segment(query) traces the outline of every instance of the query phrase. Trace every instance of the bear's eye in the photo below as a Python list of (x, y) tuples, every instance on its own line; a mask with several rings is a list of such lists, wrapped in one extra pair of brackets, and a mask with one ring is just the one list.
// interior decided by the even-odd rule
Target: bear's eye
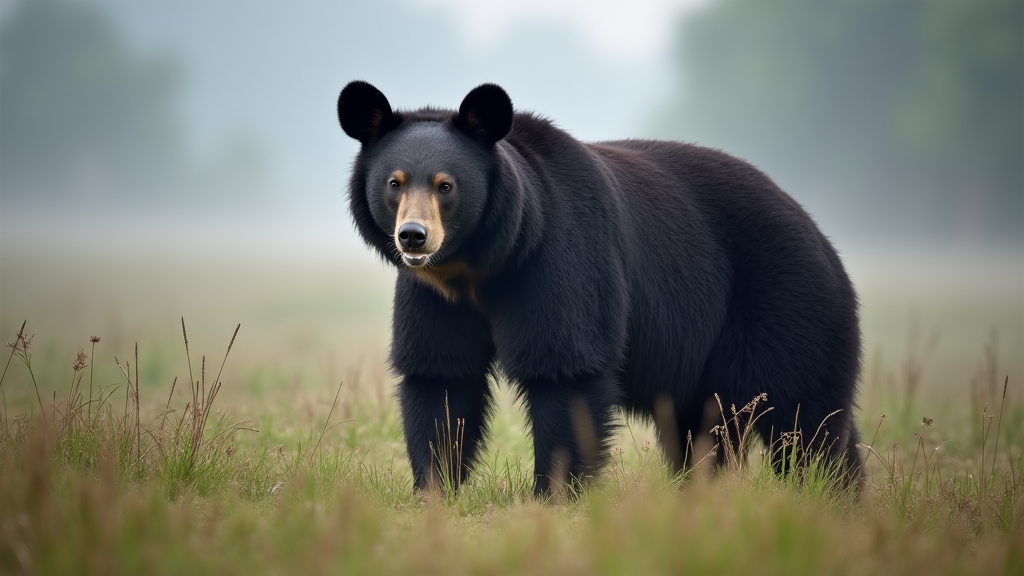
[(400, 184), (397, 179), (392, 178), (388, 182), (389, 187), (393, 190), (397, 190), (400, 188)]
[(450, 192), (453, 188), (453, 184), (448, 181), (444, 181), (440, 183), (438, 188), (441, 193), (446, 193)]

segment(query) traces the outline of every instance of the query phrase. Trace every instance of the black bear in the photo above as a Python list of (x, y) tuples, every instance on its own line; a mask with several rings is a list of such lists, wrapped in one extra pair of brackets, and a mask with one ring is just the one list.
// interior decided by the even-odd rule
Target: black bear
[[(650, 417), (667, 404), (674, 417), (657, 421), (661, 438), (684, 439), (702, 432), (706, 402), (717, 393), (725, 406), (741, 406), (763, 392), (773, 408), (753, 422), (754, 431), (766, 440), (797, 429), (804, 431), (803, 448), (820, 451), (853, 483), (862, 477), (853, 410), (860, 360), (860, 335), (855, 292), (836, 252), (805, 211), (758, 169), (719, 151), (676, 142), (637, 140), (583, 143), (536, 115), (514, 112), (510, 98), (501, 87), (486, 83), (468, 93), (457, 112), (431, 108), (400, 112), (371, 84), (354, 80), (342, 90), (336, 107), (342, 129), (362, 144), (351, 173), (348, 202), (356, 225), (364, 240), (397, 268), (390, 363), (400, 377), (397, 393), (416, 488), (426, 488), (438, 480), (437, 462), (453, 458), (460, 463), (454, 482), (464, 480), (486, 434), (496, 372), (504, 372), (528, 409), (535, 452), (535, 493), (546, 493), (563, 478), (578, 480), (594, 474), (606, 454), (616, 408)], [(681, 449), (665, 451), (678, 471), (688, 465)], [(457, 429), (456, 442), (441, 442), (437, 431), (446, 424)], [(788, 460), (775, 454), (774, 465), (783, 470)]]

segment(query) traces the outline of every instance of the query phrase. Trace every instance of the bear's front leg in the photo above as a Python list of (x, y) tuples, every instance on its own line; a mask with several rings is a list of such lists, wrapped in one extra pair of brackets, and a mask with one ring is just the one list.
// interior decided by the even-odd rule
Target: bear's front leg
[(455, 489), (466, 477), (486, 430), (486, 420), (493, 402), (488, 377), (495, 351), (487, 325), (477, 309), (465, 302), (450, 302), (403, 270), (397, 277), (395, 293), (391, 363), (401, 378), (397, 389), (407, 447), (416, 489), (438, 488), (446, 478)]
[(486, 429), (486, 416), (491, 405), (491, 394), (486, 377), (464, 378), (448, 378), (405, 376), (399, 384), (398, 395), (407, 447), (414, 477), (414, 488), (435, 490), (448, 483), (455, 490), (467, 478), (470, 466), (476, 458), (481, 441)]
[(535, 457), (535, 472), (534, 495), (545, 496), (567, 484), (576, 489), (601, 467), (606, 459), (613, 425), (614, 409), (619, 400), (619, 388), (611, 372), (565, 379), (532, 379), (521, 382), (532, 426)]

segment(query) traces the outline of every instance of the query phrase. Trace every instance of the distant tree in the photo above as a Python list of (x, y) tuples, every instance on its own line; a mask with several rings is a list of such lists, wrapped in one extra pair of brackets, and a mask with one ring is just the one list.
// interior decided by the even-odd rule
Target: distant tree
[(1024, 4), (1021, 0), (867, 0), (845, 1), (796, 0), (717, 0), (683, 22), (679, 47), (680, 94), (658, 123), (660, 135), (713, 145), (744, 156), (795, 187), (805, 199), (859, 218), (875, 233), (891, 237), (914, 220), (938, 234), (970, 227), (966, 234), (1021, 241), (1024, 237)]
[(130, 52), (99, 8), (86, 3), (61, 0), (22, 0), (5, 19), (0, 30), (0, 188), (5, 205), (96, 198), (112, 200), (156, 194), (180, 173), (183, 157), (174, 109), (180, 73), (168, 58), (139, 58)]
[(946, 0), (926, 3), (917, 32), (921, 48), (913, 76), (909, 77), (899, 108), (901, 141), (916, 159), (958, 189), (989, 191), (1002, 196), (994, 198), (993, 210), (1007, 211), (1006, 216), (1016, 215), (1017, 230), (1024, 230), (1024, 214), (1021, 209), (1024, 196), (1024, 34), (1024, 3), (1020, 0), (987, 0), (978, 2)]

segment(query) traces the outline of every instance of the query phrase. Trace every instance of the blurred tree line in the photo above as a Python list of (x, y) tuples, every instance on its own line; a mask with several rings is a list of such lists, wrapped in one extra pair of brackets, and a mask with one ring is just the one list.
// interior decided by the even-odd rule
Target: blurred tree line
[(677, 54), (682, 77), (681, 94), (659, 120), (658, 135), (719, 147), (754, 162), (816, 212), (843, 220), (849, 234), (885, 241), (910, 235), (934, 242), (946, 238), (1009, 242), (1021, 246), (1024, 235), (1024, 0), (868, 0), (846, 1), (796, 0), (716, 0), (683, 22)]
[(0, 190), (4, 208), (33, 206), (55, 211), (63, 207), (74, 211), (84, 206), (105, 209), (184, 205), (199, 199), (212, 204), (242, 197), (247, 204), (265, 199), (268, 191), (265, 153), (249, 137), (234, 135), (213, 159), (196, 159), (190, 154), (177, 109), (184, 75), (176, 62), (166, 56), (140, 56), (132, 52), (100, 6), (65, 0), (22, 0), (8, 11), (0, 27)]

